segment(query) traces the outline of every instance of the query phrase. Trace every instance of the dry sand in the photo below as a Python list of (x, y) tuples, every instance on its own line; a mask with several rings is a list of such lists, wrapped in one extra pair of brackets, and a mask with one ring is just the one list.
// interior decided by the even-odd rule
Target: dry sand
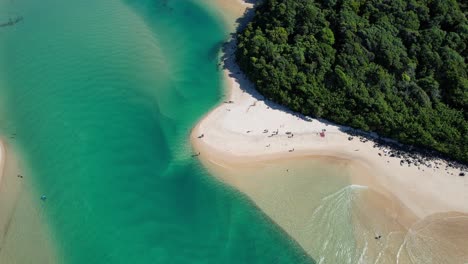
[[(310, 215), (306, 213), (318, 209), (311, 205), (317, 200), (326, 201), (324, 197), (312, 197), (307, 194), (320, 191), (318, 174), (329, 175), (328, 181), (323, 181), (322, 189), (338, 190), (340, 186), (366, 186), (370, 191), (359, 191), (359, 198), (351, 206), (355, 209), (368, 208), (352, 215), (356, 231), (361, 233), (380, 228), (386, 237), (379, 247), (373, 250), (369, 240), (356, 238), (355, 246), (366, 252), (361, 255), (383, 263), (410, 260), (417, 263), (418, 254), (433, 256), (418, 246), (430, 243), (420, 237), (416, 227), (426, 224), (439, 227), (450, 219), (457, 219), (457, 228), (468, 229), (468, 178), (459, 176), (460, 170), (449, 167), (444, 160), (431, 160), (431, 167), (400, 164), (400, 159), (387, 154), (388, 149), (375, 148), (372, 141), (361, 142), (357, 137), (350, 141), (345, 127), (339, 126), (320, 120), (308, 118), (291, 112), (263, 98), (240, 71), (233, 58), (235, 41), (231, 40), (224, 48), (223, 61), (227, 95), (226, 100), (201, 120), (192, 131), (191, 138), (196, 153), (201, 152), (200, 159), (218, 177), (246, 194), (280, 226), (294, 238), (312, 257), (318, 245), (314, 243), (317, 233), (306, 232)], [(214, 0), (223, 12), (232, 12), (226, 15), (227, 25), (233, 25), (232, 19), (250, 5), (243, 4), (235, 6), (229, 0)], [(448, 246), (463, 238), (465, 242), (453, 248), (468, 248), (466, 232), (455, 232), (448, 228), (445, 239)], [(456, 260), (468, 261), (468, 252), (446, 250), (442, 252), (433, 249), (434, 256), (456, 255)], [(295, 177), (285, 171), (289, 168), (298, 168), (300, 159), (305, 164), (314, 162)], [(331, 177), (345, 173), (340, 184), (330, 184)], [(318, 165), (317, 161), (340, 170), (332, 173)], [(444, 233), (440, 228), (437, 240), (441, 241)], [(384, 215), (367, 214), (368, 210)], [(359, 188), (352, 188), (353, 197)], [(373, 222), (372, 219), (382, 219), (381, 223)], [(380, 227), (384, 221), (386, 227)], [(324, 131), (324, 138), (319, 134)], [(339, 191), (337, 195), (345, 195)], [(454, 233), (458, 234), (454, 240)]]

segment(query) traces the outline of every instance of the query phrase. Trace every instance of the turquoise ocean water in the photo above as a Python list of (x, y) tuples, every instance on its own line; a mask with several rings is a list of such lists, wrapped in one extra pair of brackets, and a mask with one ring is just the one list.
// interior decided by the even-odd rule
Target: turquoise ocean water
[[(219, 47), (227, 35), (221, 21), (204, 9), (202, 0), (85, 0), (75, 1), (53, 0), (0, 0), (0, 20), (20, 15), (25, 19), (14, 26), (0, 28), (0, 121), (0, 132), (5, 136), (16, 134), (13, 144), (19, 149), (20, 159), (30, 173), (25, 180), (34, 191), (59, 256), (58, 263), (313, 263), (303, 251), (249, 201), (238, 193), (214, 180), (192, 156), (188, 135), (195, 122), (222, 98), (221, 75), (216, 66)], [(39, 194), (47, 194), (47, 202), (39, 202)], [(22, 248), (21, 254), (28, 255), (34, 249)]]

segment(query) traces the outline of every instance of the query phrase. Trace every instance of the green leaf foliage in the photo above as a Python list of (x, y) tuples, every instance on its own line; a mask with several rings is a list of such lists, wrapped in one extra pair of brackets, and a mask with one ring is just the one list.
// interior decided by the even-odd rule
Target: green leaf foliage
[(257, 8), (254, 19), (238, 36), (237, 60), (242, 69), (256, 85), (258, 90), (269, 99), (289, 107), (306, 115), (326, 118), (332, 121), (368, 131), (375, 131), (381, 135), (396, 139), (403, 143), (432, 149), (464, 162), (468, 162), (468, 72), (467, 68), (468, 38), (467, 5), (461, 1), (451, 0), (265, 0)]

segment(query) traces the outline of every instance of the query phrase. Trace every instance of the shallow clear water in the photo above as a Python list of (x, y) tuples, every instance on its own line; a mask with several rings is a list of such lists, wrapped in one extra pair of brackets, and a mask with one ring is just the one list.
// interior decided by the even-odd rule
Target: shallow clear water
[(246, 162), (241, 166), (227, 164), (213, 156), (205, 162), (221, 179), (240, 190), (253, 200), (259, 207), (289, 234), (320, 264), (337, 263), (344, 264), (367, 263), (381, 264), (408, 263), (413, 264), (438, 263), (468, 263), (468, 215), (464, 213), (449, 212), (432, 214), (422, 219), (418, 218), (395, 197), (370, 180), (375, 179), (371, 172), (349, 160), (332, 157), (322, 157), (313, 156), (290, 159), (284, 157), (280, 160)]
[[(48, 0), (0, 0), (0, 19), (16, 15), (24, 16), (24, 20), (15, 26), (0, 28), (0, 132), (6, 136), (16, 133), (13, 144), (19, 148), (20, 159), (29, 172), (25, 180), (44, 217), (58, 253), (59, 263), (312, 263), (301, 249), (248, 200), (238, 193), (217, 182), (192, 158), (188, 138), (189, 130), (197, 120), (221, 99), (221, 76), (216, 67), (219, 46), (227, 35), (218, 19), (203, 9), (201, 0), (94, 0), (70, 1)], [(21, 243), (29, 239), (27, 233), (15, 235), (15, 242), (22, 246), (20, 263), (32, 263), (34, 243)], [(48, 195), (45, 202), (39, 202), (39, 194)]]

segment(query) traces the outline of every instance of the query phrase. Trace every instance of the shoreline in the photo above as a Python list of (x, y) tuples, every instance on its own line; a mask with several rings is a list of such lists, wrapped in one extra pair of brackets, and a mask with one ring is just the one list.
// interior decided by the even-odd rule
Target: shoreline
[(237, 20), (243, 17), (246, 11), (252, 8), (258, 0), (208, 0), (207, 5), (213, 10), (219, 14), (223, 19), (224, 24), (227, 26), (229, 32), (235, 32), (238, 25), (239, 24)]
[[(17, 149), (13, 146), (8, 141), (0, 139), (0, 244), (0, 262), (11, 263), (29, 263), (33, 259), (38, 263), (59, 263), (59, 256), (55, 247), (55, 243), (45, 219), (46, 218), (41, 205), (35, 198), (38, 197), (27, 178), (23, 178), (23, 169), (20, 165), (17, 154)], [(24, 254), (24, 249), (28, 249), (28, 254)], [(37, 241), (41, 242), (38, 246)]]
[[(449, 211), (468, 212), (468, 178), (460, 176), (467, 171), (452, 166), (450, 162), (439, 159), (425, 160), (423, 164), (405, 159), (393, 154), (395, 150), (380, 146), (379, 142), (358, 137), (346, 133), (350, 128), (303, 116), (292, 112), (279, 105), (264, 99), (254, 88), (252, 83), (243, 75), (234, 59), (235, 39), (231, 38), (223, 50), (222, 60), (224, 79), (226, 90), (226, 101), (217, 106), (201, 119), (191, 132), (190, 138), (195, 152), (200, 154), (201, 162), (209, 167), (216, 164), (222, 166), (228, 165), (244, 166), (255, 161), (265, 161), (303, 158), (309, 156), (335, 157), (347, 159), (364, 165), (376, 181), (376, 186), (383, 186), (421, 219), (432, 214)], [(241, 5), (246, 11), (253, 5)], [(236, 8), (231, 15), (240, 13)], [(216, 0), (222, 5), (226, 0)], [(220, 9), (226, 11), (225, 5)]]

